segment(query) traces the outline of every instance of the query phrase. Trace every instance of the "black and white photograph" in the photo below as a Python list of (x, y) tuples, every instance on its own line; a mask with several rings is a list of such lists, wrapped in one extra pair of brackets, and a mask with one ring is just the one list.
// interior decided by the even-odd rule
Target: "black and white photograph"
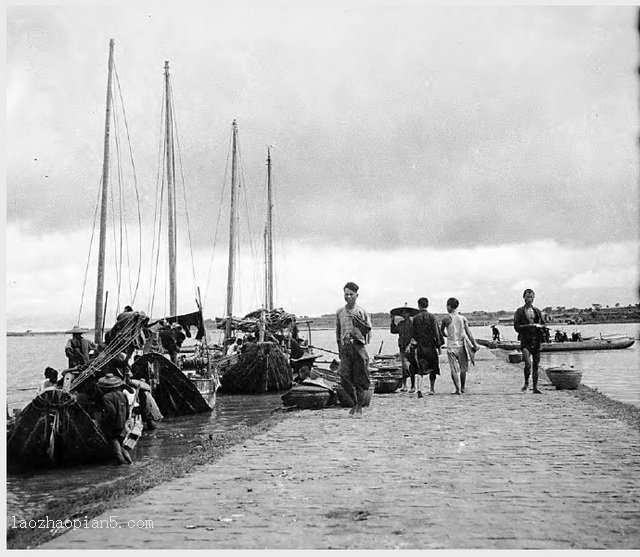
[(433, 4), (414, 0), (215, 1), (9, 3), (4, 4), (4, 207), (5, 507), (6, 549), (97, 550), (627, 550), (640, 548), (639, 72), (640, 10), (634, 5)]

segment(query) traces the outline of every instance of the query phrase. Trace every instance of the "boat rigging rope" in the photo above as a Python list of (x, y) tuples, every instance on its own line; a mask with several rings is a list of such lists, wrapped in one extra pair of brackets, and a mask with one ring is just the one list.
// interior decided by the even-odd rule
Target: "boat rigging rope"
[(232, 138), (231, 138), (227, 155), (227, 159), (222, 184), (222, 189), (220, 197), (220, 202), (218, 205), (218, 213), (213, 240), (210, 260), (205, 289), (204, 303), (206, 303), (212, 271), (215, 251), (215, 248), (217, 244), (217, 239), (220, 226), (221, 216), (223, 204), (223, 200), (225, 199), (226, 185), (228, 180), (228, 176), (231, 153), (231, 146)]
[(102, 186), (102, 178), (100, 178), (96, 202), (94, 212), (94, 219), (92, 229), (91, 238), (89, 244), (89, 250), (85, 268), (84, 276), (81, 294), (80, 305), (76, 324), (79, 326), (83, 307), (83, 302), (86, 289), (89, 265), (90, 264), (91, 254), (98, 216), (98, 209), (100, 205), (100, 197)]
[[(126, 205), (123, 186), (124, 178), (121, 160), (121, 147), (119, 134), (120, 118), (124, 124), (130, 161), (132, 172), (132, 179), (136, 202), (138, 226), (138, 266), (135, 287), (132, 287), (131, 275), (129, 275), (129, 285), (130, 303), (134, 303), (140, 285), (142, 256), (142, 222), (140, 206), (140, 198), (130, 136), (119, 77), (114, 63), (115, 83), (112, 87), (116, 89), (112, 98), (112, 120), (114, 128), (113, 139), (115, 146), (117, 170), (116, 174), (118, 199), (116, 204), (115, 197), (115, 188), (110, 188), (112, 215), (119, 214), (119, 229), (116, 229), (115, 218), (112, 223), (115, 249), (117, 284), (117, 300), (116, 311), (119, 311), (119, 302), (122, 270), (123, 270), (122, 258), (124, 252), (123, 241), (126, 245), (127, 262), (130, 273), (132, 269), (130, 258), (128, 231), (125, 216)], [(102, 191), (105, 186), (101, 177), (99, 184), (99, 189), (94, 214), (94, 219), (82, 290), (78, 319), (78, 324), (81, 318), (93, 243), (97, 226)], [(119, 104), (114, 101), (119, 98)], [(119, 241), (115, 238), (119, 235)]]
[[(185, 214), (187, 233), (189, 248), (191, 259), (191, 266), (194, 285), (194, 291), (197, 287), (197, 283), (194, 258), (189, 214), (184, 176), (184, 169), (182, 164), (181, 151), (179, 137), (177, 120), (175, 117), (175, 108), (173, 104), (173, 95), (171, 96), (172, 100), (173, 116), (172, 120), (174, 127), (174, 134), (176, 142), (178, 157), (181, 181)], [(169, 85), (172, 93), (172, 90), (171, 82)]]
[[(174, 183), (175, 179), (176, 159), (175, 154), (177, 150), (177, 160), (181, 183), (188, 242), (191, 261), (191, 268), (194, 284), (194, 292), (197, 291), (197, 284), (191, 227), (188, 206), (183, 165), (182, 161), (178, 125), (175, 115), (175, 106), (173, 102), (171, 83), (169, 81), (169, 95), (171, 99), (171, 116), (170, 121), (171, 129), (167, 130), (166, 121), (167, 90), (163, 88), (163, 99), (161, 112), (160, 133), (161, 138), (159, 144), (157, 177), (156, 178), (156, 199), (154, 211), (154, 230), (151, 254), (151, 270), (149, 287), (150, 299), (148, 310), (149, 314), (153, 313), (156, 293), (158, 285), (162, 230), (164, 213), (165, 185), (168, 189), (169, 181), (165, 171), (167, 160), (166, 142), (175, 140), (173, 155)], [(174, 212), (173, 217), (177, 228), (177, 202), (173, 208)], [(167, 296), (167, 281), (165, 281), (165, 307)], [(176, 195), (174, 202), (178, 200)]]
[(135, 312), (134, 314), (127, 318), (117, 335), (108, 343), (106, 347), (89, 365), (82, 373), (71, 382), (70, 390), (74, 390), (81, 384), (122, 352), (140, 337), (144, 327), (148, 321), (148, 317)]

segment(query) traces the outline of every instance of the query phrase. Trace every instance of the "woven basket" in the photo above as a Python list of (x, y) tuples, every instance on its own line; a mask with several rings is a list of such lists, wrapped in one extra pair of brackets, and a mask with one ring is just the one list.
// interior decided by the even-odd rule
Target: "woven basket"
[(523, 356), (521, 352), (519, 351), (513, 351), (508, 354), (508, 358), (510, 363), (521, 363), (523, 360)]
[(287, 406), (296, 406), (302, 409), (320, 409), (326, 407), (331, 397), (331, 393), (326, 390), (313, 392), (309, 391), (305, 392), (295, 391), (290, 391), (281, 397), (284, 405)]
[(572, 390), (577, 389), (580, 384), (582, 376), (582, 371), (576, 369), (571, 366), (567, 366), (564, 363), (561, 367), (547, 368), (545, 371), (547, 376), (551, 382), (558, 390), (567, 389)]
[(397, 390), (401, 383), (401, 378), (399, 379), (395, 377), (387, 377), (373, 378), (372, 376), (372, 380), (375, 384), (374, 392), (377, 393), (384, 394), (393, 393)]

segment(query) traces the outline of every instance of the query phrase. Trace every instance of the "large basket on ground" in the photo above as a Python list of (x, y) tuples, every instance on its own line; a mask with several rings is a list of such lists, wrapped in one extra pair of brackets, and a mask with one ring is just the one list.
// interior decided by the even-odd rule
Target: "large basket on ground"
[[(351, 394), (346, 391), (341, 385), (337, 385), (335, 390), (339, 401), (340, 405), (344, 407), (351, 407), (355, 406), (355, 402)], [(372, 380), (371, 385), (368, 391), (365, 391), (364, 395), (363, 406), (369, 406), (371, 401), (372, 396), (374, 392), (375, 387), (374, 380)]]
[(311, 391), (295, 391), (293, 390), (286, 393), (282, 396), (283, 405), (287, 407), (295, 406), (301, 409), (320, 409), (327, 406), (331, 397), (331, 393), (325, 390)]
[(567, 389), (572, 390), (577, 389), (580, 384), (582, 376), (582, 371), (574, 368), (575, 367), (564, 364), (562, 366), (547, 368), (545, 371), (547, 376), (551, 382), (558, 390)]
[(297, 407), (301, 409), (320, 409), (330, 405), (335, 404), (337, 396), (333, 388), (333, 384), (326, 381), (320, 378), (314, 379), (307, 379), (300, 384), (295, 386), (281, 397), (284, 407)]
[(508, 359), (510, 363), (521, 363), (523, 360), (523, 356), (522, 352), (518, 350), (514, 350), (514, 351), (508, 353)]
[(375, 383), (374, 392), (380, 394), (387, 394), (394, 393), (402, 384), (402, 378), (391, 376), (374, 376), (372, 373), (371, 381)]

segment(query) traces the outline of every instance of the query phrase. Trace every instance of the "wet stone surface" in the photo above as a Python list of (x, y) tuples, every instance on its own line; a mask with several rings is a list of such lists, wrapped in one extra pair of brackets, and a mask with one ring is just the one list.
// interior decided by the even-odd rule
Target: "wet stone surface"
[[(455, 397), (447, 365), (436, 383), (436, 395), (421, 398), (405, 393), (376, 395), (361, 419), (352, 419), (345, 408), (292, 412), (268, 431), (230, 449), (223, 457), (188, 475), (152, 489), (97, 518), (116, 517), (119, 528), (78, 528), (39, 547), (79, 549), (160, 548), (207, 549), (329, 549), (453, 549), (457, 548), (532, 549), (627, 549), (640, 547), (640, 432), (566, 391), (556, 391), (543, 376), (540, 395), (520, 392), (523, 368), (501, 361), (483, 348), (468, 378), (467, 394)], [(152, 520), (154, 528), (134, 526)]]

